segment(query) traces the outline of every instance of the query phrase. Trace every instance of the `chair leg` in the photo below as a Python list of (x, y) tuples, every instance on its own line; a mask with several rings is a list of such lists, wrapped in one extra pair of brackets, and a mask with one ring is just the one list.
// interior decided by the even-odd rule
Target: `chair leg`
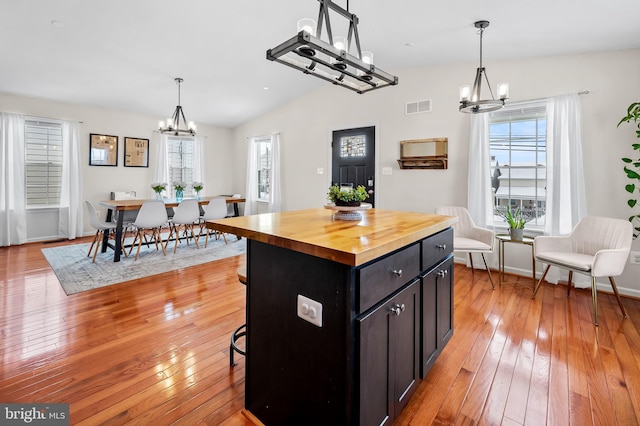
[(597, 292), (596, 281), (594, 276), (591, 276), (592, 297), (593, 307), (593, 320), (595, 325), (597, 326), (599, 325), (598, 320), (598, 315), (597, 296)]
[(611, 285), (613, 289), (624, 318), (628, 317), (625, 309), (623, 305), (618, 291), (617, 286), (613, 278), (613, 277), (610, 276), (609, 278)]
[(161, 228), (159, 227), (154, 229), (154, 237), (156, 240), (157, 242), (159, 239), (160, 246), (162, 249), (164, 256), (166, 256), (166, 252), (165, 245), (167, 244), (163, 244), (163, 242), (161, 236)]
[(547, 266), (542, 276), (538, 282), (536, 284), (533, 290), (532, 297), (532, 299), (534, 299), (541, 284), (544, 280), (549, 270), (551, 265), (547, 265)]
[(492, 289), (495, 290), (495, 286), (491, 273), (490, 269), (488, 267), (486, 260), (484, 256), (484, 253), (481, 253), (481, 256), (483, 260), (485, 267), (489, 276), (490, 281), (492, 285)]
[[(94, 252), (92, 260), (92, 263), (95, 263), (95, 261), (100, 244), (98, 243), (96, 243)], [(96, 242), (100, 240), (104, 232), (99, 230), (96, 235)]]
[[(137, 261), (139, 256), (140, 248), (141, 250), (142, 241), (143, 239), (141, 234), (138, 241), (138, 246), (136, 255), (135, 260)], [(140, 231), (137, 232), (140, 233)]]
[(567, 296), (571, 295), (570, 294), (572, 283), (572, 281), (573, 271), (569, 271), (568, 279), (567, 292)]
[(474, 276), (475, 272), (473, 262), (472, 254), (470, 251), (468, 254), (471, 268), (472, 270), (472, 276)]
[(100, 230), (98, 230), (95, 235), (91, 245), (88, 252), (87, 257), (91, 256), (91, 253), (93, 248), (95, 244), (98, 244), (99, 246), (98, 237), (99, 239)]

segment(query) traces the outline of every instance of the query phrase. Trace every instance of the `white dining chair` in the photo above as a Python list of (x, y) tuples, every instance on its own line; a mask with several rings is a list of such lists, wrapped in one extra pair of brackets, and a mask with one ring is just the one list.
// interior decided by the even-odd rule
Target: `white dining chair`
[(162, 200), (150, 200), (143, 203), (132, 226), (135, 228), (135, 234), (133, 242), (130, 249), (130, 253), (137, 242), (138, 247), (135, 259), (138, 259), (143, 239), (147, 245), (149, 245), (148, 236), (150, 236), (155, 243), (157, 251), (159, 245), (166, 257), (165, 245), (163, 243), (161, 234), (162, 228), (168, 221), (167, 213), (165, 205)]
[(213, 234), (217, 238), (221, 234), (226, 244), (227, 242), (226, 235), (223, 233), (206, 227), (204, 223), (205, 221), (225, 218), (227, 215), (227, 204), (225, 198), (212, 198), (207, 205), (202, 206), (204, 212), (201, 216), (201, 227), (200, 234), (204, 231), (205, 239), (205, 248), (207, 247), (210, 235)]
[(477, 226), (466, 208), (454, 206), (444, 206), (436, 208), (436, 214), (458, 217), (459, 221), (452, 226), (454, 233), (453, 251), (467, 252), (473, 276), (475, 272), (472, 254), (478, 252), (481, 256), (493, 289), (495, 289), (495, 284), (485, 258), (485, 254), (494, 253), (495, 233), (491, 230)]
[(627, 314), (620, 297), (614, 277), (623, 273), (631, 248), (633, 228), (632, 224), (627, 220), (605, 217), (587, 216), (578, 222), (569, 235), (565, 236), (539, 236), (535, 238), (533, 243), (535, 260), (546, 263), (547, 267), (534, 289), (534, 298), (540, 285), (545, 278), (551, 266), (555, 266), (569, 271), (568, 280), (567, 296), (569, 296), (572, 284), (573, 272), (584, 274), (590, 277), (592, 294), (593, 312), (593, 323), (598, 326), (598, 311), (596, 277), (608, 277), (623, 316), (626, 319)]
[(170, 228), (169, 238), (167, 240), (167, 245), (174, 234), (175, 236), (174, 254), (176, 252), (180, 237), (180, 232), (182, 229), (188, 245), (189, 238), (193, 238), (198, 249), (199, 249), (198, 239), (194, 230), (194, 225), (198, 224), (200, 216), (199, 202), (195, 199), (185, 199), (175, 208), (173, 216), (169, 222)]
[(103, 222), (99, 219), (98, 212), (90, 201), (84, 200), (89, 214), (90, 223), (93, 228), (96, 229), (96, 233), (89, 249), (87, 257), (89, 257), (95, 245), (92, 261), (94, 264), (98, 250), (104, 237), (104, 233), (107, 231), (110, 237), (114, 237), (117, 224), (113, 222)]

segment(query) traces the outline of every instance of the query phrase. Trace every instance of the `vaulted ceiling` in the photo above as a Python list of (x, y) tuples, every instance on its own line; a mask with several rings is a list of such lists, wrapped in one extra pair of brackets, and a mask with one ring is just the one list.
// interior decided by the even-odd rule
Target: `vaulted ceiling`
[[(319, 2), (315, 0), (189, 0), (177, 1), (155, 0), (26, 0), (0, 0), (0, 92), (99, 106), (149, 114), (164, 118), (172, 113), (177, 101), (176, 77), (183, 77), (182, 104), (188, 119), (217, 126), (234, 127), (279, 105), (327, 83), (266, 59), (265, 51), (295, 35), (297, 20), (303, 17), (317, 18)], [(360, 19), (359, 30), (363, 50), (374, 51), (376, 64), (387, 72), (405, 67), (468, 62), (474, 69), (478, 60), (478, 39), (473, 23), (484, 18), (492, 23), (484, 35), (484, 57), (487, 67), (492, 60), (640, 48), (640, 1), (636, 0), (510, 0), (464, 0), (433, 2), (421, 0), (384, 1), (380, 0), (350, 0), (349, 9)], [(333, 20), (334, 33), (347, 22), (336, 16)], [(337, 5), (347, 8), (347, 1), (336, 0)]]

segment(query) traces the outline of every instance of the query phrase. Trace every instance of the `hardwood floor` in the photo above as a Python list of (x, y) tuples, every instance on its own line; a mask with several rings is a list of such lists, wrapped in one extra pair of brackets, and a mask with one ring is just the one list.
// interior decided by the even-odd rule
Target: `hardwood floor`
[[(0, 360), (0, 402), (70, 402), (72, 425), (121, 424), (250, 425), (241, 412), (244, 396), (244, 357), (237, 356), (238, 365), (232, 370), (228, 364), (229, 338), (232, 330), (244, 322), (245, 287), (237, 281), (236, 271), (244, 262), (243, 255), (66, 297), (40, 250), (60, 243), (0, 248)], [(485, 273), (477, 272), (473, 282), (470, 269), (455, 265), (455, 331), (454, 336), (395, 424), (402, 425), (449, 424), (557, 425), (639, 425), (640, 416), (640, 300), (622, 298), (630, 319), (623, 320), (614, 297), (600, 292), (600, 326), (595, 328), (591, 320), (591, 295), (582, 289), (566, 297), (566, 287), (543, 284), (535, 300), (530, 299), (530, 281), (524, 277), (515, 277), (525, 285), (505, 284), (493, 291)]]

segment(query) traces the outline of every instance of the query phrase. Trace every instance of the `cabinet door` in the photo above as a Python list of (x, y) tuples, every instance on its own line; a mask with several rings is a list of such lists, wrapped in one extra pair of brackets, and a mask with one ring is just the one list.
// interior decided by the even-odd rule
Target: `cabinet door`
[(361, 425), (372, 425), (391, 424), (396, 415), (402, 410), (415, 390), (419, 380), (419, 346), (420, 342), (419, 333), (419, 280), (416, 280), (396, 295), (357, 320), (359, 334), (360, 380), (359, 411)]
[(442, 350), (453, 334), (453, 257), (449, 258), (438, 265), (422, 278), (422, 366), (421, 377), (424, 378)]

